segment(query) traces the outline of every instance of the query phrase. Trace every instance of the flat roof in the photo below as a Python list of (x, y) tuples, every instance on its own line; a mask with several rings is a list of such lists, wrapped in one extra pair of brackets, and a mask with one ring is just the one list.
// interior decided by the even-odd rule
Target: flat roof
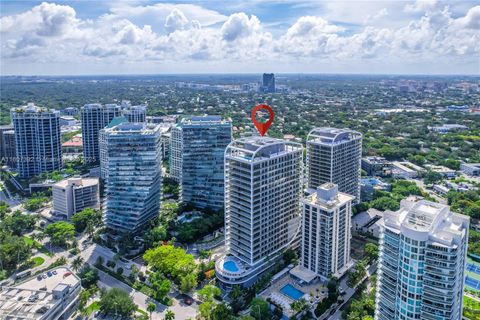
[[(0, 319), (39, 319), (45, 315), (48, 310), (52, 309), (63, 300), (57, 299), (53, 296), (53, 290), (59, 286), (74, 288), (80, 285), (80, 279), (67, 267), (63, 266), (50, 270), (52, 276), (44, 278), (42, 276), (40, 281), (36, 276), (30, 278), (16, 286), (2, 286), (0, 293)], [(46, 312), (40, 313), (36, 311), (43, 307), (47, 308)]]

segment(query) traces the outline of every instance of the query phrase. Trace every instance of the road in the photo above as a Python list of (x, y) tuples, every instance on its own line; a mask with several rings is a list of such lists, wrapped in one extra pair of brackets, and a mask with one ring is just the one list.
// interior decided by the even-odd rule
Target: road
[[(346, 284), (347, 278), (348, 277), (344, 277), (341, 281), (340, 286), (346, 293), (344, 296), (344, 303), (338, 307), (337, 306), (337, 311), (332, 315), (326, 318), (326, 319), (331, 320), (338, 320), (342, 319), (341, 314), (342, 312), (341, 307), (347, 303), (351, 298), (355, 292), (356, 290), (355, 288), (351, 288)], [(367, 272), (366, 278), (370, 277), (370, 276), (376, 272), (377, 268), (377, 263), (374, 263), (368, 267)], [(361, 283), (365, 280), (363, 280), (358, 283)]]
[(100, 279), (98, 283), (100, 288), (119, 288), (129, 293), (135, 303), (140, 309), (147, 310), (147, 305), (151, 302), (155, 303), (157, 307), (156, 311), (152, 313), (152, 319), (163, 319), (168, 308), (175, 313), (175, 319), (184, 320), (191, 318), (195, 318), (197, 312), (195, 303), (189, 306), (173, 298), (174, 305), (168, 307), (155, 301), (144, 294), (134, 289), (122, 282), (102, 271), (98, 270)]

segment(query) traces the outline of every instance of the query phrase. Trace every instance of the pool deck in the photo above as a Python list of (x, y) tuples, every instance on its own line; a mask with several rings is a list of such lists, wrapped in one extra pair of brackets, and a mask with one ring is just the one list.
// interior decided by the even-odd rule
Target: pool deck
[(323, 300), (327, 295), (327, 289), (321, 282), (317, 282), (313, 284), (305, 285), (300, 285), (298, 281), (288, 273), (287, 273), (280, 278), (276, 280), (265, 290), (260, 295), (265, 299), (270, 298), (276, 303), (282, 306), (285, 316), (286, 314), (289, 318), (295, 314), (290, 306), (295, 300), (286, 295), (281, 292), (281, 290), (285, 285), (289, 284), (306, 294), (302, 297), (309, 301), (313, 302), (315, 306), (317, 302)]

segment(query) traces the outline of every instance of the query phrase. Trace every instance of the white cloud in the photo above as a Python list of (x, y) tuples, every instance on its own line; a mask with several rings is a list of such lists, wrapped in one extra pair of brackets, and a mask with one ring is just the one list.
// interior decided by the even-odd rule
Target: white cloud
[(189, 22), (185, 15), (181, 11), (176, 8), (171, 11), (171, 12), (166, 18), (165, 23), (165, 27), (169, 33), (178, 30), (182, 30), (187, 26)]
[(308, 65), (313, 61), (334, 61), (339, 64), (349, 61), (388, 61), (437, 61), (444, 59), (477, 59), (480, 51), (480, 6), (471, 7), (461, 15), (453, 17), (448, 7), (439, 5), (437, 1), (418, 1), (403, 7), (408, 11), (416, 14), (400, 27), (384, 25), (396, 12), (377, 3), (372, 15), (364, 22), (365, 26), (352, 29), (321, 16), (301, 16), (288, 28), (274, 37), (265, 29), (257, 16), (241, 12), (226, 17), (215, 11), (188, 4), (159, 4), (144, 6), (135, 6), (130, 2), (111, 9), (111, 13), (87, 20), (78, 18), (74, 8), (66, 5), (43, 3), (25, 12), (1, 18), (1, 52), (3, 64), (17, 64), (36, 62), (55, 63), (76, 61), (114, 64), (120, 62), (148, 63), (148, 61), (169, 63), (173, 67), (177, 64), (199, 60), (221, 62), (228, 66), (230, 62), (243, 63), (247, 66), (255, 61)]
[(221, 28), (222, 38), (227, 41), (233, 41), (239, 38), (247, 37), (260, 30), (260, 22), (258, 18), (252, 15), (249, 19), (245, 13), (241, 12), (242, 13), (236, 13), (231, 15)]

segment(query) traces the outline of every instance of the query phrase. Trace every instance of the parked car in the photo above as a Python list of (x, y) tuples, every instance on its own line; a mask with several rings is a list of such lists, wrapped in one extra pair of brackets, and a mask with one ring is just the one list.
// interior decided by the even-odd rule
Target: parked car
[(47, 274), (48, 277), (51, 277), (52, 276), (52, 272), (48, 271)]

